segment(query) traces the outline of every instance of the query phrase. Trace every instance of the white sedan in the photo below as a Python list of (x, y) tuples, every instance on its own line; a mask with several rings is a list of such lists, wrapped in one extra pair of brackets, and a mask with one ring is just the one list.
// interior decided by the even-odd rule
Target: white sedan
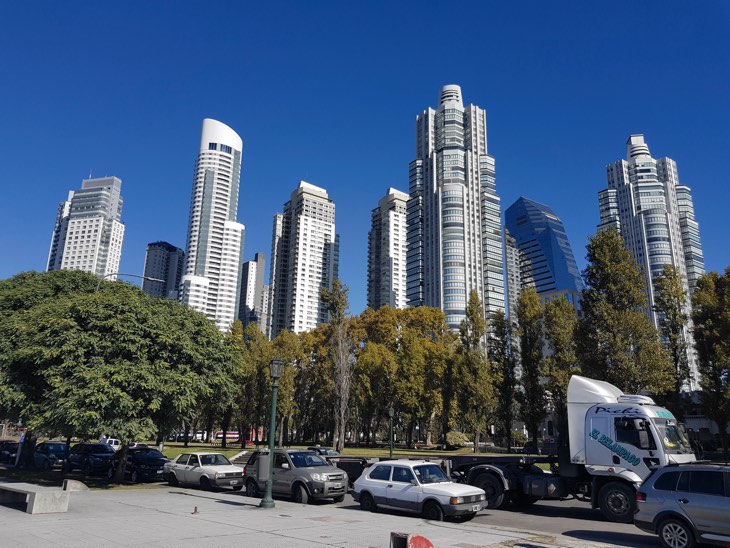
[(243, 486), (243, 468), (233, 465), (222, 453), (208, 452), (196, 452), (192, 453), (183, 453), (173, 460), (164, 464), (163, 476), (172, 487), (181, 484), (199, 485), (203, 490), (211, 490), (216, 487), (231, 487), (235, 490), (241, 490)]
[(485, 491), (473, 486), (451, 482), (438, 465), (427, 461), (394, 460), (377, 463), (371, 466), (354, 482), (353, 498), (358, 502), (363, 510), (375, 512), (380, 506), (419, 513), (426, 519), (442, 521), (445, 516), (457, 517), (464, 521), (471, 519), (485, 506)]

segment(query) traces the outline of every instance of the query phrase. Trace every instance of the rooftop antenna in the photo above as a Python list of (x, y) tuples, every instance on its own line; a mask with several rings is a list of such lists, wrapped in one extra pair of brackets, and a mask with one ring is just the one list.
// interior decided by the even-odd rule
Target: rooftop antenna
[(89, 177), (87, 178), (92, 179), (92, 169), (90, 169), (89, 176)]

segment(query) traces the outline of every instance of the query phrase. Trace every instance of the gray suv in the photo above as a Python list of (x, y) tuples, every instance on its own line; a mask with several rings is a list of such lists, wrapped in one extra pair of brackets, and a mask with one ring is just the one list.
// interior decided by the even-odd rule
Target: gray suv
[(654, 472), (642, 485), (636, 495), (637, 509), (634, 518), (635, 525), (642, 530), (658, 535), (660, 543), (666, 548), (690, 548), (702, 543), (724, 546), (730, 546), (730, 467), (718, 465), (694, 463), (679, 465), (668, 465)]
[[(332, 498), (336, 503), (344, 500), (348, 484), (348, 478), (343, 470), (332, 466), (323, 458), (311, 451), (297, 450), (274, 449), (274, 466), (272, 476), (272, 489), (275, 494), (291, 495), (296, 502), (306, 504), (312, 499)], [(266, 487), (270, 459), (268, 450), (258, 450), (251, 455), (244, 469), (244, 480), (246, 496), (257, 497)]]

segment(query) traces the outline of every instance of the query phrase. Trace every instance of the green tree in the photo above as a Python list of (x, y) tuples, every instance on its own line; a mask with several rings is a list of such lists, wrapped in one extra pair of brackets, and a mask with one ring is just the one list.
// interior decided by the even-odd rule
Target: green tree
[(543, 341), (542, 310), (536, 289), (532, 286), (520, 291), (517, 307), (518, 329), (520, 344), (520, 361), (522, 372), (520, 379), (521, 390), (517, 394), (520, 405), (519, 412), (520, 419), (524, 422), (532, 440), (536, 443), (539, 436), (539, 424), (545, 416), (547, 403), (545, 395), (545, 389), (541, 381), (543, 355), (542, 351)]
[(568, 384), (572, 375), (581, 373), (577, 363), (575, 336), (578, 320), (575, 308), (564, 297), (545, 303), (544, 315), (545, 339), (551, 352), (545, 359), (544, 366), (545, 387), (550, 397), (557, 421), (557, 429), (559, 433), (559, 443), (564, 446), (568, 446), (567, 392)]
[(654, 309), (658, 316), (659, 329), (663, 339), (664, 344), (670, 355), (673, 366), (673, 383), (672, 390), (665, 395), (666, 404), (680, 420), (684, 416), (681, 395), (683, 386), (690, 381), (690, 370), (688, 358), (687, 330), (689, 316), (686, 311), (687, 307), (687, 299), (680, 274), (672, 265), (666, 265), (655, 281), (655, 300)]
[(491, 324), (492, 328), (490, 333), (488, 354), (492, 368), (496, 403), (495, 416), (497, 435), (502, 441), (503, 446), (508, 447), (508, 452), (512, 452), (512, 427), (516, 414), (516, 390), (517, 382), (515, 370), (515, 355), (516, 351), (513, 343), (511, 326), (503, 311), (498, 311), (491, 317)]
[(582, 304), (584, 315), (579, 324), (577, 343), (577, 354), (584, 374), (593, 378), (610, 382), (625, 392), (638, 393), (643, 390), (661, 394), (671, 388), (671, 373), (672, 365), (668, 354), (659, 341), (658, 333), (648, 318), (646, 289), (642, 275), (619, 233), (614, 229), (599, 232), (592, 237), (587, 247), (589, 264), (584, 274), (587, 287), (583, 294)]
[(700, 278), (692, 297), (695, 346), (697, 350), (702, 400), (705, 415), (718, 425), (726, 460), (728, 456), (728, 437), (727, 430), (730, 423), (730, 267), (727, 267), (723, 276), (713, 271)]

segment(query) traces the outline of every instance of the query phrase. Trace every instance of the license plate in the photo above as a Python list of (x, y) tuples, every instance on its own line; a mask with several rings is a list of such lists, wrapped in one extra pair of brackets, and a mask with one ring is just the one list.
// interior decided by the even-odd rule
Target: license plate
[(163, 470), (157, 470), (156, 473), (158, 474), (162, 474), (163, 472)]
[(472, 510), (473, 512), (477, 512), (481, 510), (481, 505), (477, 504), (472, 506)]
[(230, 483), (230, 485), (235, 485), (239, 483), (239, 480), (231, 480)]

